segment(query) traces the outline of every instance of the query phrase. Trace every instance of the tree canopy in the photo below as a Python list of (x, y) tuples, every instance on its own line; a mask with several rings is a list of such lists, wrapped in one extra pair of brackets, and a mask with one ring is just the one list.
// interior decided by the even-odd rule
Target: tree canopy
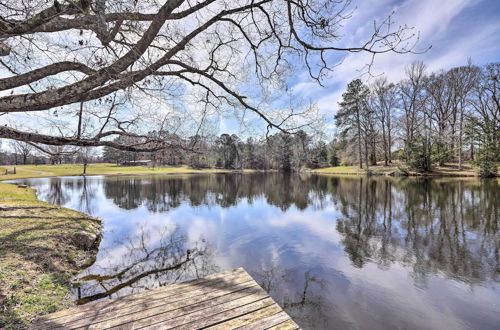
[[(241, 119), (247, 115), (262, 121), (268, 129), (294, 133), (315, 121), (308, 113), (313, 107), (284, 107), (272, 102), (274, 94), (285, 89), (287, 76), (299, 68), (305, 68), (311, 79), (319, 83), (337, 63), (332, 53), (367, 52), (373, 55), (388, 52), (410, 52), (417, 39), (407, 26), (394, 26), (391, 17), (375, 24), (369, 38), (357, 45), (350, 45), (341, 38), (341, 28), (351, 16), (350, 1), (322, 0), (218, 0), (193, 1), (181, 0), (156, 0), (140, 1), (110, 0), (48, 1), (36, 0), (0, 4), (0, 121), (0, 137), (42, 145), (107, 146), (130, 151), (153, 151), (168, 148), (190, 148), (168, 138), (164, 132), (179, 132), (183, 129), (193, 135), (199, 134), (209, 119), (226, 111), (237, 111)], [(33, 128), (32, 116), (44, 124)]]

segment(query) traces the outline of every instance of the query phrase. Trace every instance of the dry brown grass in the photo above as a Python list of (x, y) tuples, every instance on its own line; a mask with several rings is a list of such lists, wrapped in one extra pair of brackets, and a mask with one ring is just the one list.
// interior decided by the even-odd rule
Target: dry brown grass
[[(477, 170), (469, 164), (464, 164), (461, 170), (459, 169), (458, 164), (450, 163), (443, 166), (437, 166), (430, 172), (421, 173), (413, 171), (409, 171), (409, 174), (413, 176), (445, 176), (468, 177), (473, 177), (478, 176)], [(331, 167), (312, 170), (312, 172), (324, 174), (353, 174), (364, 175), (368, 173), (365, 169), (361, 169), (357, 166), (338, 166), (336, 167)], [(381, 175), (396, 173), (400, 170), (397, 164), (389, 166), (384, 166), (381, 162), (375, 166), (370, 166), (369, 169), (370, 174)]]

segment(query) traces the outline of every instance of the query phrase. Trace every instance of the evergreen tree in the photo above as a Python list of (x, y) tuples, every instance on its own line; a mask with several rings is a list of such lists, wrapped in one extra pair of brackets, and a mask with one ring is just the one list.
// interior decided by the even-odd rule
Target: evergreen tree
[(291, 157), (291, 152), (292, 138), (289, 134), (281, 133), (280, 132), (280, 136), (278, 150), (278, 160), (280, 169), (285, 172), (289, 172), (292, 170)]
[(238, 148), (238, 143), (241, 141), (237, 135), (222, 134), (216, 141), (218, 148), (218, 156), (216, 164), (220, 167), (224, 167), (226, 169), (231, 169), (240, 168), (241, 163)]
[(333, 167), (339, 166), (340, 160), (339, 162), (339, 158), (337, 155), (337, 151), (335, 147), (331, 149), (329, 157), (329, 165)]
[(106, 162), (110, 163), (114, 163), (118, 164), (120, 161), (121, 160), (120, 157), (121, 152), (118, 150), (114, 148), (110, 147), (104, 147), (103, 156), (103, 161)]
[(489, 177), (493, 177), (497, 175), (498, 167), (497, 163), (498, 155), (497, 153), (498, 151), (494, 144), (490, 143), (479, 150), (477, 157), (476, 163), (479, 167), (479, 175), (485, 178)]
[(431, 148), (432, 147), (430, 141), (425, 137), (420, 136), (416, 136), (411, 139), (405, 142), (404, 159), (406, 163), (411, 169), (423, 172), (427, 172), (431, 171), (432, 167)]
[[(342, 102), (339, 103), (340, 109), (335, 116), (336, 124), (343, 132), (341, 133), (345, 134), (354, 131), (354, 139), (357, 143), (358, 150), (358, 157), (359, 167), (363, 168), (362, 145), (363, 136), (362, 123), (363, 109), (366, 108), (366, 103), (369, 92), (368, 87), (364, 85), (360, 79), (356, 79), (348, 84), (346, 92), (342, 94)], [(368, 160), (365, 154), (366, 167), (368, 167)]]
[(241, 148), (243, 151), (243, 157), (242, 155), (243, 161), (242, 161), (244, 169), (245, 168), (258, 168), (256, 152), (256, 148), (255, 144), (254, 139), (250, 137), (247, 140), (245, 144), (244, 142)]

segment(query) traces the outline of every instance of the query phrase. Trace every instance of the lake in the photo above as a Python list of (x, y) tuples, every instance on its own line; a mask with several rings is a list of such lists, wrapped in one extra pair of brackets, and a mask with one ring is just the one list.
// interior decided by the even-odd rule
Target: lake
[(266, 174), (218, 174), (181, 176), (112, 176), (49, 178), (18, 180), (37, 189), (39, 199), (78, 210), (103, 219), (103, 236), (95, 262), (80, 276), (82, 284), (74, 289), (75, 299), (80, 303), (120, 296), (243, 266), (304, 329), (498, 329), (500, 324), (500, 180), (434, 178), (430, 179), (377, 177)]

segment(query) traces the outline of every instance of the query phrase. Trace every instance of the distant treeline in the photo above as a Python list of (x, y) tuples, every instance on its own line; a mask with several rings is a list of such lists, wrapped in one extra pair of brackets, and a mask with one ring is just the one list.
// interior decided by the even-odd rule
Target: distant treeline
[[(481, 176), (495, 175), (500, 158), (500, 62), (478, 67), (470, 64), (443, 71), (429, 73), (423, 63), (417, 61), (405, 68), (405, 78), (397, 83), (391, 83), (385, 78), (374, 79), (368, 85), (357, 79), (349, 83), (334, 117), (336, 125), (334, 138), (328, 141), (320, 136), (302, 131), (293, 134), (279, 133), (261, 139), (249, 138), (244, 139), (234, 134), (196, 136), (186, 139), (168, 132), (150, 132), (151, 136), (165, 140), (172, 146), (156, 152), (143, 152), (121, 151), (106, 146), (101, 156), (84, 148), (70, 150), (66, 147), (49, 147), (50, 156), (44, 158), (36, 157), (32, 146), (23, 142), (13, 142), (10, 149), (15, 152), (0, 154), (0, 163), (19, 164), (33, 162), (44, 162), (48, 163), (101, 161), (119, 164), (139, 160), (149, 160), (152, 166), (186, 164), (196, 168), (254, 169), (292, 171), (303, 169), (355, 164), (364, 169), (382, 163), (390, 166), (396, 159), (400, 170), (431, 171), (435, 165), (456, 162), (461, 170), (464, 161), (471, 161), (479, 167)], [(126, 145), (137, 143), (132, 136), (122, 136), (115, 140)]]
[(194, 145), (194, 152), (189, 150), (167, 149), (152, 153), (137, 153), (117, 150), (112, 148), (105, 148), (102, 161), (119, 163), (147, 159), (154, 165), (177, 165), (186, 164), (195, 168), (253, 169), (291, 171), (305, 167), (316, 168), (328, 166), (332, 158), (329, 154), (330, 147), (322, 140), (313, 141), (313, 137), (302, 131), (294, 134), (279, 133), (260, 140), (250, 138), (243, 140), (236, 135), (223, 134), (219, 136), (199, 138), (196, 143), (186, 143), (186, 145)]
[(12, 140), (7, 143), (0, 141), (0, 165), (20, 165), (33, 164), (37, 165), (46, 164), (81, 163), (102, 162), (102, 157), (99, 156), (96, 148), (78, 148), (67, 146), (44, 146), (42, 151), (32, 144), (21, 141)]

